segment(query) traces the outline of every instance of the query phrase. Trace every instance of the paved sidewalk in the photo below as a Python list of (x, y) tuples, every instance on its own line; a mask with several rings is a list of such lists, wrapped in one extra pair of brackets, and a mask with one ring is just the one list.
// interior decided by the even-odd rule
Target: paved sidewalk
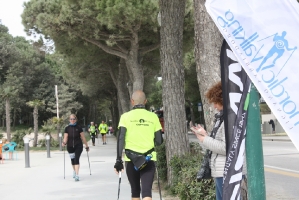
[(287, 136), (264, 136), (263, 134), (262, 139), (262, 140), (271, 141), (289, 141), (287, 142), (291, 141), (289, 137)]
[[(47, 152), (30, 152), (30, 168), (25, 168), (24, 151), (18, 151), (18, 160), (5, 160), (4, 164), (0, 164), (0, 177), (1, 199), (19, 200), (17, 199), (30, 200), (82, 200), (84, 199), (91, 200), (95, 199), (100, 200), (117, 200), (118, 184), (119, 178), (113, 171), (116, 155), (116, 140), (114, 136), (108, 136), (107, 145), (103, 145), (96, 140), (96, 147), (90, 145), (89, 157), (91, 169), (91, 176), (89, 169), (87, 154), (85, 150), (82, 153), (80, 160), (80, 181), (76, 183), (72, 177), (72, 171), (71, 162), (67, 153), (65, 153), (65, 180), (64, 177), (64, 155), (63, 151), (51, 151), (51, 158), (47, 158)], [(130, 200), (130, 188), (128, 180), (124, 172), (122, 178), (120, 196), (120, 200)], [(153, 200), (159, 200), (158, 193), (153, 193)]]

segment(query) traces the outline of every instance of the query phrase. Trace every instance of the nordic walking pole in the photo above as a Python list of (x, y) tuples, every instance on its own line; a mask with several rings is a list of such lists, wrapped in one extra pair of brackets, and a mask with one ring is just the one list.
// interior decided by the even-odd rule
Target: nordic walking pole
[(120, 191), (121, 177), (121, 171), (119, 171), (119, 180), (118, 193), (118, 200), (119, 200)]
[(64, 180), (65, 178), (65, 145), (64, 147)]
[(91, 171), (89, 158), (88, 150), (86, 148), (88, 160), (90, 172), (90, 176), (91, 175)]

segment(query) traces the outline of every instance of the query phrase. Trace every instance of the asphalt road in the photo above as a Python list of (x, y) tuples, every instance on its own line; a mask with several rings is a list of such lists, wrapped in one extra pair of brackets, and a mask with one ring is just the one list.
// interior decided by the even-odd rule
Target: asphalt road
[(290, 141), (267, 141), (263, 140), (263, 147), (265, 171), (265, 176), (266, 188), (267, 200), (292, 200), (299, 199), (299, 151), (295, 147)]
[[(299, 151), (295, 147), (291, 141), (273, 141), (263, 140), (264, 167), (265, 172), (266, 194), (267, 200), (299, 200)], [(193, 135), (189, 134), (189, 138), (190, 142), (198, 142), (197, 138)]]

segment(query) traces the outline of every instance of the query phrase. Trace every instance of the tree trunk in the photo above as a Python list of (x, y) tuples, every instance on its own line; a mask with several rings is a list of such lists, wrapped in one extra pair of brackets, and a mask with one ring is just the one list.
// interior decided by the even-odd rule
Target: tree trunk
[(121, 114), (130, 110), (130, 104), (129, 100), (130, 98), (127, 86), (127, 83), (131, 81), (130, 80), (126, 64), (125, 65), (125, 61), (122, 57), (118, 66), (119, 67), (110, 67), (109, 72), (115, 86), (117, 90), (117, 98), (118, 104), (119, 114)]
[(33, 119), (34, 117), (34, 139), (33, 146), (35, 147), (37, 146), (38, 134), (38, 107), (36, 106), (34, 106)]
[(4, 130), (5, 124), (5, 115), (3, 113), (2, 118), (2, 127)]
[(171, 185), (173, 174), (170, 165), (170, 161), (175, 154), (177, 156), (185, 154), (189, 151), (189, 144), (186, 125), (185, 99), (184, 96), (184, 81), (183, 50), (183, 27), (185, 7), (185, 0), (160, 0), (161, 18), (161, 52), (160, 50), (161, 58), (161, 62), (163, 98), (163, 103), (165, 127), (166, 146), (167, 168), (167, 173), (168, 185)]
[(89, 98), (89, 108), (88, 119), (88, 123), (86, 124), (89, 124), (92, 119), (92, 105), (93, 101), (92, 98)]
[(119, 107), (118, 109), (119, 100), (117, 98), (113, 97), (110, 108), (111, 109), (112, 123), (113, 130), (115, 131), (117, 130), (117, 126), (119, 121)]
[(128, 59), (126, 61), (126, 65), (129, 66), (130, 70), (133, 75), (131, 81), (133, 85), (133, 92), (137, 90), (143, 90), (144, 78), (142, 65), (138, 62), (138, 60), (134, 58), (134, 55), (130, 55)]
[(95, 125), (97, 123), (98, 119), (98, 106), (96, 105), (98, 105), (96, 101), (95, 103), (95, 120), (94, 118)]
[(123, 113), (122, 108), (120, 101), (120, 98), (118, 92), (117, 93), (117, 102), (118, 112), (121, 116), (121, 113)]
[(117, 83), (117, 87), (118, 95), (122, 110), (123, 113), (119, 113), (120, 115), (124, 113), (124, 112), (128, 112), (130, 109), (130, 98), (127, 86), (127, 84), (126, 84), (129, 80), (129, 78), (127, 70), (125, 64), (125, 60), (123, 59), (120, 60), (119, 68), (118, 79)]
[(136, 40), (132, 41), (131, 42), (131, 48), (127, 59), (125, 60), (129, 75), (131, 82), (132, 82), (133, 92), (137, 90), (143, 90), (144, 84), (144, 79), (143, 68), (141, 64), (141, 61), (142, 59), (139, 53), (138, 35), (136, 34), (134, 39)]
[(92, 121), (95, 122), (96, 118), (95, 119), (96, 113), (96, 101), (94, 101), (93, 108), (93, 117)]
[(14, 117), (13, 124), (13, 129), (15, 127), (16, 123), (16, 109), (14, 107), (14, 114), (13, 119)]
[(7, 137), (8, 141), (11, 141), (11, 134), (10, 130), (11, 132), (10, 127), (11, 129), (10, 122), (11, 124), (10, 115), (10, 101), (7, 97), (6, 102), (6, 127)]
[(204, 95), (207, 90), (214, 84), (220, 80), (220, 51), (223, 39), (218, 29), (209, 15), (206, 10), (205, 5), (205, 0), (194, 0), (194, 12), (195, 46), (195, 57), (197, 68), (197, 75), (203, 107), (206, 127), (207, 131), (211, 131), (213, 126), (213, 120), (214, 114), (213, 110), (211, 106), (207, 100)]

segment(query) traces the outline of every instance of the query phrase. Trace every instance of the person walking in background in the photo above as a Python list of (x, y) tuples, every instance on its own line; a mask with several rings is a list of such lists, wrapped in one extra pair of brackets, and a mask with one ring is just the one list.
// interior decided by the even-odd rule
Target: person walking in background
[(98, 126), (99, 125), (95, 124), (96, 132), (96, 138), (98, 138), (99, 130), (98, 131)]
[(109, 135), (114, 133), (113, 127), (111, 125), (109, 128)]
[(7, 159), (12, 160), (13, 160), (13, 154), (15, 151), (15, 149), (17, 145), (15, 142), (11, 142), (8, 140), (4, 138), (3, 140), (3, 144), (2, 148), (3, 148), (5, 152), (8, 152), (9, 158)]
[(117, 155), (116, 162), (114, 166), (114, 170), (117, 174), (123, 171), (124, 168), (122, 158), (123, 148), (125, 147), (126, 156), (125, 157), (126, 172), (131, 188), (131, 196), (132, 200), (140, 200), (140, 193), (141, 193), (143, 200), (152, 200), (152, 186), (154, 178), (155, 170), (156, 153), (154, 147), (162, 144), (163, 142), (162, 132), (161, 131), (162, 127), (156, 114), (145, 109), (145, 105), (147, 101), (145, 95), (142, 91), (138, 90), (132, 94), (131, 104), (133, 105), (133, 110), (123, 114), (120, 119), (119, 126), (119, 134), (117, 140)]
[(3, 163), (2, 149), (3, 143), (2, 144), (2, 139), (0, 139), (0, 162)]
[(69, 125), (65, 128), (64, 134), (64, 138), (62, 144), (63, 146), (67, 146), (67, 150), (71, 159), (71, 163), (74, 171), (73, 172), (73, 177), (75, 181), (79, 181), (79, 174), (80, 162), (79, 162), (81, 154), (83, 150), (83, 144), (84, 142), (86, 151), (90, 151), (84, 135), (83, 129), (77, 123), (77, 119), (76, 115), (72, 114), (69, 117), (69, 121), (70, 121)]
[(275, 125), (274, 120), (270, 119), (269, 124), (273, 125), (272, 126), (272, 132), (274, 135), (275, 131)]
[(94, 122), (91, 122), (91, 124), (88, 130), (90, 134), (92, 141), (93, 146), (95, 146), (95, 142), (96, 132), (96, 125), (95, 127)]
[(108, 127), (106, 123), (103, 121), (102, 122), (99, 126), (99, 131), (102, 136), (102, 141), (104, 146), (106, 143), (106, 135), (108, 131)]
[[(222, 200), (223, 188), (223, 177), (224, 167), (226, 160), (226, 151), (225, 132), (223, 120), (223, 104), (222, 87), (221, 82), (219, 82), (213, 86), (208, 90), (206, 94), (206, 98), (208, 99), (209, 103), (213, 104), (213, 106), (217, 111), (214, 118), (214, 127), (211, 133), (209, 135), (203, 127), (199, 125), (195, 126), (191, 125), (191, 129), (198, 139), (204, 148), (208, 149), (212, 152), (210, 162), (211, 174), (215, 181), (216, 187), (216, 200)], [(243, 176), (246, 169), (246, 167), (244, 163), (243, 168)], [(213, 134), (214, 138), (212, 136)]]

